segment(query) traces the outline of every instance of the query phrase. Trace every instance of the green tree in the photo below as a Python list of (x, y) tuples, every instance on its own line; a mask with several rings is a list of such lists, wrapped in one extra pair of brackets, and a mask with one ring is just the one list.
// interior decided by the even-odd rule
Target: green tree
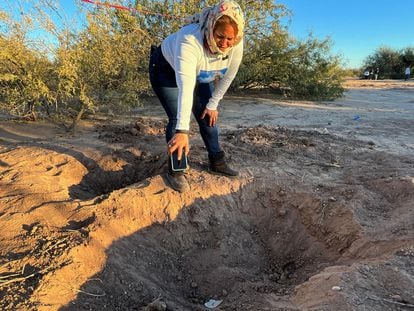
[(343, 94), (343, 89), (341, 85), (343, 81), (344, 73), (340, 66), (340, 57), (331, 55), (330, 51), (331, 45), (331, 41), (327, 39), (321, 41), (310, 36), (306, 41), (299, 41), (291, 37), (284, 29), (280, 28), (279, 23), (274, 23), (272, 32), (259, 40), (253, 40), (246, 43), (246, 49), (245, 58), (234, 83), (234, 87), (247, 89), (252, 88), (270, 88), (276, 90), (284, 90), (289, 89), (290, 94), (297, 97), (304, 97), (316, 99), (333, 99), (339, 97)]
[(364, 62), (364, 68), (379, 68), (381, 77), (386, 78), (398, 78), (401, 64), (399, 53), (391, 47), (383, 46), (377, 49), (374, 53), (366, 58)]
[(414, 64), (414, 47), (409, 47), (402, 49), (400, 52), (401, 58), (401, 62), (407, 66), (413, 66)]
[(4, 34), (0, 34), (0, 104), (2, 109), (5, 109), (17, 116), (25, 116), (34, 119), (37, 117), (35, 112), (36, 108), (40, 106), (48, 108), (48, 103), (53, 102), (54, 98), (53, 88), (54, 84), (53, 73), (53, 66), (47, 57), (38, 51), (28, 46), (26, 38), (27, 30), (23, 24), (29, 24), (31, 21), (26, 19), (21, 23), (10, 20), (9, 16), (4, 12), (0, 12), (1, 21), (3, 26), (6, 30), (7, 36)]
[(292, 89), (293, 94), (297, 96), (322, 100), (332, 100), (343, 95), (343, 91), (342, 84), (344, 76), (344, 72), (341, 67), (341, 60), (340, 56), (331, 54), (332, 41), (328, 38), (321, 40), (317, 39), (310, 35), (305, 41), (296, 41), (294, 47), (294, 51), (291, 64), (290, 73), (287, 83)]
[(374, 53), (366, 57), (364, 61), (364, 65), (363, 69), (368, 68), (379, 68), (381, 77), (389, 79), (400, 79), (404, 77), (404, 68), (409, 65), (414, 65), (414, 47), (409, 47), (399, 50), (394, 49), (386, 46), (382, 46), (374, 51)]
[(146, 72), (149, 40), (147, 34), (139, 27), (135, 18), (123, 12), (109, 12), (98, 10), (88, 15), (88, 27), (75, 36), (69, 35), (62, 37), (57, 54), (56, 64), (59, 77), (59, 97), (66, 108), (77, 112), (75, 121), (79, 120), (84, 112), (94, 112), (101, 107), (121, 108), (136, 105), (139, 101), (139, 95), (148, 88), (147, 76)]

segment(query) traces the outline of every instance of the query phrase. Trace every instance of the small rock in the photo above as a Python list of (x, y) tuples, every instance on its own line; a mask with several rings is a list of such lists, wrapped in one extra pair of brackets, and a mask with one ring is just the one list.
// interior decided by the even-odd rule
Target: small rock
[(333, 285), (332, 290), (337, 291), (341, 291), (342, 289), (342, 288), (338, 286), (334, 286)]
[(280, 208), (278, 211), (279, 216), (283, 216), (282, 217), (286, 215), (287, 214), (287, 210), (284, 208)]
[(140, 132), (144, 133), (148, 133), (149, 127), (146, 125), (138, 121), (136, 121), (135, 126), (136, 129)]
[(271, 274), (269, 276), (269, 280), (276, 282), (279, 280), (279, 275), (276, 273)]
[(191, 287), (193, 288), (197, 288), (198, 286), (199, 285), (195, 282), (191, 282)]
[(167, 308), (167, 306), (165, 302), (159, 299), (157, 299), (151, 303), (148, 305), (147, 305), (145, 310), (148, 311), (165, 311)]

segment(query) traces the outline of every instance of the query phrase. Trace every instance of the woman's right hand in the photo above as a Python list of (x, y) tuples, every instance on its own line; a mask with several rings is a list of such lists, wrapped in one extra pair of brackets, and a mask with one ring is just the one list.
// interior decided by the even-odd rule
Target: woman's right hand
[(175, 152), (176, 150), (178, 153), (178, 160), (181, 160), (183, 153), (184, 152), (187, 156), (189, 153), (190, 148), (189, 145), (189, 138), (187, 133), (176, 133), (168, 143), (168, 153), (171, 154)]

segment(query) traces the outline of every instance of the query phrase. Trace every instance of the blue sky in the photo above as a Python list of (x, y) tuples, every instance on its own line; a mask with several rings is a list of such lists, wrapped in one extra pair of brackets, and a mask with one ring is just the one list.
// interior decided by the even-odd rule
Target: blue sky
[(346, 62), (346, 66), (352, 68), (360, 67), (365, 57), (373, 53), (381, 46), (387, 46), (397, 50), (408, 47), (414, 47), (414, 0), (282, 0), (278, 2), (282, 3), (292, 11), (293, 16), (289, 25), (289, 32), (296, 38), (306, 38), (310, 30), (316, 38), (332, 37), (333, 45), (332, 49), (334, 54), (341, 54)]
[[(333, 54), (340, 54), (344, 61), (344, 65), (351, 68), (357, 68), (361, 66), (364, 59), (375, 52), (380, 46), (387, 46), (397, 50), (408, 47), (414, 47), (414, 0), (276, 0), (291, 10), (293, 15), (288, 26), (289, 33), (299, 39), (305, 39), (311, 31), (318, 39), (323, 39), (329, 36), (332, 40), (333, 44), (332, 50)], [(73, 27), (80, 27), (83, 21), (81, 17), (73, 18), (80, 0), (59, 0), (63, 12), (60, 16), (72, 21), (68, 23)], [(16, 7), (19, 3), (26, 7), (28, 3), (39, 3), (39, 1), (16, 0), (0, 0), (0, 7), (7, 8)], [(82, 3), (83, 7), (91, 8), (92, 4)]]

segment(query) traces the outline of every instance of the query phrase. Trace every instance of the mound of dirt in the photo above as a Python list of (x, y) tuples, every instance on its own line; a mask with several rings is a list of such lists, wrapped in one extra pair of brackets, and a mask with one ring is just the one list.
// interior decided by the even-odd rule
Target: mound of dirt
[(187, 175), (192, 191), (181, 195), (169, 188), (164, 176), (167, 158), (163, 130), (165, 123), (161, 115), (118, 120), (85, 122), (77, 133), (69, 134), (48, 124), (2, 122), (1, 127), (0, 154), (0, 310), (209, 310), (204, 304), (213, 298), (219, 304), (214, 310), (399, 310), (414, 306), (414, 159), (411, 155), (387, 152), (372, 139), (361, 140), (317, 130), (292, 128), (280, 125), (247, 124), (233, 122), (221, 134), (221, 142), (233, 166), (241, 171), (241, 177), (235, 180), (208, 174), (206, 170), (206, 151), (197, 132), (191, 132), (190, 170)]

